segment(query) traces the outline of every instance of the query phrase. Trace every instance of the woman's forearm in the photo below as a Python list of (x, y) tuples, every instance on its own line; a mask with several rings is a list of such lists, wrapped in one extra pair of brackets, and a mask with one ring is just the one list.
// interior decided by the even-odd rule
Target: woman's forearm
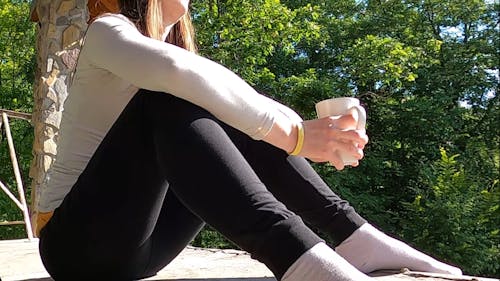
[(287, 152), (292, 152), (297, 144), (298, 134), (297, 124), (291, 123), (289, 117), (283, 114), (276, 114), (274, 124), (269, 132), (263, 139), (265, 141)]
[[(175, 46), (143, 36), (129, 21), (118, 16), (106, 16), (95, 21), (89, 28), (82, 52), (94, 67), (104, 69), (137, 87), (157, 91), (161, 91), (172, 94), (195, 104), (209, 111), (222, 121), (256, 139), (261, 139), (288, 152), (293, 151), (297, 144), (297, 124), (302, 121), (298, 115), (288, 108), (259, 94), (249, 85), (234, 73), (221, 65)], [(305, 133), (303, 147), (298, 155), (321, 161), (329, 161), (339, 168), (343, 168), (336, 151), (347, 151), (358, 159), (362, 158), (362, 151), (351, 144), (355, 143), (364, 145), (368, 140), (364, 132), (338, 130), (338, 117), (312, 120), (302, 122)], [(356, 122), (348, 117), (343, 122)]]

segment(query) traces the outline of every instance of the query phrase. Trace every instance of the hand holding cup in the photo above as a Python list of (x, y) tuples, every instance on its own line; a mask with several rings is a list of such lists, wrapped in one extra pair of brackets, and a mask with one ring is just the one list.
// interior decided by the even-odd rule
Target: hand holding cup
[[(335, 98), (324, 100), (316, 104), (316, 109), (319, 119), (326, 118), (335, 119), (336, 122), (333, 123), (332, 130), (340, 130), (339, 134), (337, 134), (337, 147), (336, 152), (341, 160), (342, 163), (333, 163), (337, 168), (347, 165), (356, 166), (358, 165), (358, 161), (362, 156), (362, 150), (365, 143), (359, 143), (353, 142), (349, 132), (355, 131), (359, 134), (364, 134), (366, 123), (366, 113), (359, 100), (355, 98), (345, 97), (340, 98)], [(340, 133), (345, 131), (345, 134)]]

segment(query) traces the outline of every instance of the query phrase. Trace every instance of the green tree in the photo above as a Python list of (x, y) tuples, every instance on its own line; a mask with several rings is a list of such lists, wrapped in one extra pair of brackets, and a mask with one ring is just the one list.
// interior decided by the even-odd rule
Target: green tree
[[(481, 220), (480, 214), (485, 215), (488, 208), (494, 208), (498, 178), (498, 71), (499, 67), (498, 4), (478, 0), (418, 1), (374, 0), (359, 1), (349, 0), (312, 2), (295, 0), (271, 1), (198, 1), (193, 2), (202, 53), (233, 69), (258, 89), (286, 103), (298, 111), (306, 118), (314, 117), (314, 102), (333, 96), (355, 96), (361, 99), (368, 111), (368, 131), (372, 140), (365, 150), (366, 156), (359, 168), (336, 172), (327, 165), (314, 165), (333, 189), (349, 200), (361, 213), (383, 229), (416, 241), (417, 246), (432, 250), (421, 242), (419, 225), (405, 224), (418, 219), (407, 208), (419, 196), (427, 196), (433, 186), (421, 173), (439, 162), (441, 146), (453, 154), (462, 154), (457, 160), (464, 171), (466, 182), (476, 182), (478, 187), (469, 192), (477, 194), (475, 204), (488, 206), (470, 216), (471, 220)], [(466, 272), (496, 275), (495, 268), (480, 268), (479, 264), (490, 261), (494, 253), (476, 256), (471, 263), (466, 263), (451, 253), (464, 253), (450, 245), (449, 251), (435, 252), (438, 256), (461, 265)], [(497, 226), (491, 223), (482, 225), (493, 233)], [(445, 236), (436, 235), (435, 243), (444, 243)], [(479, 195), (484, 190), (488, 190), (490, 199)], [(474, 232), (476, 241), (480, 241), (481, 232)], [(442, 213), (460, 211), (445, 208)], [(465, 198), (444, 198), (451, 201)], [(431, 213), (427, 213), (429, 220), (433, 220)]]
[[(497, 274), (500, 270), (500, 236), (498, 223), (500, 204), (500, 196), (497, 181), (493, 184), (497, 187), (483, 186), (467, 173), (463, 164), (458, 163), (459, 155), (448, 156), (445, 150), (441, 148), (441, 158), (420, 174), (423, 180), (431, 189), (421, 189), (413, 202), (406, 204), (408, 210), (411, 214), (412, 221), (405, 221), (403, 228), (408, 232), (406, 236), (424, 249), (443, 259), (447, 259), (455, 262), (466, 268), (472, 274)], [(483, 261), (478, 264), (477, 259)], [(417, 229), (412, 225), (418, 225)]]
[[(31, 112), (33, 104), (33, 95), (32, 86), (34, 79), (35, 57), (35, 31), (34, 24), (29, 21), (30, 6), (29, 1), (13, 0), (0, 0), (0, 108), (23, 112)], [(29, 186), (29, 168), (32, 157), (31, 150), (33, 139), (33, 129), (27, 121), (11, 119), (11, 129), (13, 136), (24, 185)], [(17, 194), (16, 186), (4, 130), (0, 132), (0, 180), (12, 190), (13, 194)], [(9, 220), (22, 220), (22, 214), (6, 195), (0, 192), (0, 221)], [(26, 236), (23, 226), (4, 227), (0, 227), (0, 238), (20, 238)]]

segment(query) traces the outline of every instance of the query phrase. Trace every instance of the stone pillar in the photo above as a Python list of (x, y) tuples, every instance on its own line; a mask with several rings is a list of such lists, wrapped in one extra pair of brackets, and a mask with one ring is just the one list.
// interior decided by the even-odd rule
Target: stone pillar
[(81, 44), (81, 40), (87, 27), (88, 15), (87, 0), (34, 0), (31, 18), (38, 22), (37, 53), (37, 68), (35, 76), (33, 120), (35, 128), (35, 137), (33, 147), (33, 153), (34, 157), (30, 171), (30, 176), (32, 180), (32, 198), (31, 209), (33, 216), (33, 224), (36, 224), (37, 209), (41, 183), (43, 182), (45, 174), (54, 161), (57, 151), (57, 136), (64, 102), (68, 94), (67, 88), (71, 81)]

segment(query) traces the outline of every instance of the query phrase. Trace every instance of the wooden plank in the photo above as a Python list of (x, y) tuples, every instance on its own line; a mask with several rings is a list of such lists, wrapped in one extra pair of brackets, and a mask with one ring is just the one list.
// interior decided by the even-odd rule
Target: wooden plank
[(22, 119), (31, 122), (32, 118), (32, 115), (28, 113), (19, 112), (5, 109), (0, 109), (0, 114), (4, 114), (3, 113), (7, 114), (7, 116), (12, 117), (18, 119)]
[(0, 221), (0, 226), (16, 225), (22, 225), (26, 223), (23, 221)]
[(4, 193), (6, 193), (9, 198), (17, 205), (20, 210), (23, 210), (23, 206), (21, 202), (16, 198), (4, 184), (0, 181), (0, 189), (2, 189)]

